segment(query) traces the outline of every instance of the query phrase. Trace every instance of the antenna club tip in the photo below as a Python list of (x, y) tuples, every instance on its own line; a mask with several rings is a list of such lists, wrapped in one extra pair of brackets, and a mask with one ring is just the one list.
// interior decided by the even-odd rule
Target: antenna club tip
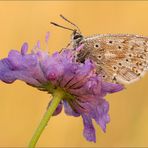
[(57, 24), (53, 22), (50, 22), (50, 24), (57, 26)]

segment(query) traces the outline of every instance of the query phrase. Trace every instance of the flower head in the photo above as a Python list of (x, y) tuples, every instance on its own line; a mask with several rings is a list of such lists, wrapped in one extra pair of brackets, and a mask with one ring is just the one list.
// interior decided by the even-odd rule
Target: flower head
[[(106, 125), (110, 120), (108, 113), (109, 109), (109, 104), (103, 97), (108, 93), (113, 93), (122, 90), (123, 86), (118, 84), (114, 84), (102, 81), (101, 77), (98, 76), (95, 72), (95, 67), (94, 62), (88, 59), (83, 63), (77, 63), (72, 49), (63, 49), (62, 53), (56, 52), (51, 55), (44, 51), (40, 49), (40, 42), (38, 42), (34, 49), (29, 53), (27, 53), (28, 48), (28, 44), (26, 43), (23, 44), (20, 52), (16, 50), (12, 50), (9, 52), (8, 57), (0, 60), (0, 80), (6, 83), (11, 83), (17, 80), (21, 80), (32, 86), (37, 88), (41, 90), (47, 91), (52, 94), (57, 88), (61, 88), (65, 93), (64, 97), (56, 109), (53, 115), (57, 115), (61, 112), (63, 105), (66, 114), (77, 117), (81, 116), (83, 120), (84, 126), (83, 134), (88, 141), (96, 141), (95, 131), (94, 127), (92, 123), (93, 118), (100, 126), (105, 133)], [(46, 42), (49, 35), (49, 33), (46, 37)]]

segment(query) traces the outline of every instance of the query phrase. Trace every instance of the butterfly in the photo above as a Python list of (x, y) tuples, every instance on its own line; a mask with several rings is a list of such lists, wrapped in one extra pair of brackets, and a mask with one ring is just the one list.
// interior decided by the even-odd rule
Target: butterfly
[(81, 34), (80, 30), (77, 26), (62, 15), (59, 16), (63, 18), (63, 19), (71, 24), (77, 28), (78, 29), (73, 29), (62, 26), (57, 24), (53, 22), (50, 23), (54, 25), (66, 29), (73, 31), (72, 32), (70, 46), (71, 46), (75, 49), (82, 45), (84, 46), (78, 51), (76, 51), (77, 61), (83, 63), (86, 59), (90, 59), (91, 60), (95, 63), (96, 67), (96, 71), (102, 78), (104, 80), (108, 82), (124, 84), (127, 83), (131, 83), (137, 80), (143, 76), (148, 69), (148, 37), (140, 36), (141, 35), (123, 34), (98, 34), (86, 37), (85, 37)]

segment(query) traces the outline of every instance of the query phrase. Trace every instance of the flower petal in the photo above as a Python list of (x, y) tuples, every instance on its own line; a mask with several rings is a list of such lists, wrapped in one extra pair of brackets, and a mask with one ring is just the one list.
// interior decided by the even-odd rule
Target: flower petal
[(45, 36), (45, 43), (47, 44), (49, 40), (50, 34), (50, 32), (47, 32)]
[(109, 83), (107, 82), (102, 82), (102, 93), (106, 93), (104, 94), (108, 93), (112, 93), (120, 91), (124, 89), (124, 86), (120, 84)]
[(12, 73), (9, 69), (10, 67), (9, 63), (7, 59), (2, 59), (4, 60), (0, 60), (0, 80), (1, 80), (6, 83), (11, 83), (15, 81), (17, 79), (16, 76), (12, 75)]
[(98, 106), (96, 108), (95, 112), (93, 114), (94, 116), (93, 117), (95, 120), (100, 126), (105, 133), (106, 129), (106, 125), (110, 120), (110, 118), (108, 114), (109, 108), (109, 103), (103, 99), (100, 99), (99, 102)]
[(94, 68), (94, 66), (90, 60), (86, 60), (84, 64), (78, 64), (79, 66), (75, 72), (75, 77), (69, 82), (68, 87), (74, 88), (72, 89), (78, 88), (82, 86), (83, 86), (83, 85), (88, 79), (86, 78), (88, 78), (92, 75)]
[(65, 113), (68, 115), (77, 117), (81, 115), (80, 114), (74, 111), (66, 100), (63, 100), (64, 108)]
[(85, 138), (89, 141), (91, 141), (96, 142), (96, 138), (95, 131), (94, 127), (92, 123), (92, 119), (88, 116), (86, 115), (82, 115), (84, 127), (83, 134)]
[(21, 54), (24, 55), (27, 53), (28, 49), (28, 43), (25, 42), (22, 46), (21, 49)]

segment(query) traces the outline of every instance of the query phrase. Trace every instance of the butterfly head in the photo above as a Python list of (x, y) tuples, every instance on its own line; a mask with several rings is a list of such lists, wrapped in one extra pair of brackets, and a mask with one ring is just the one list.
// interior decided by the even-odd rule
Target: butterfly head
[(58, 27), (62, 27), (60, 28), (66, 29), (72, 31), (71, 40), (73, 47), (78, 47), (81, 43), (81, 42), (83, 39), (83, 37), (79, 28), (77, 25), (70, 21), (62, 15), (60, 15), (61, 18), (65, 20), (65, 21), (69, 23), (77, 29), (75, 29), (69, 28), (58, 24), (54, 22), (51, 22), (51, 24), (57, 26)]
[(71, 36), (71, 40), (73, 44), (73, 46), (77, 47), (78, 46), (80, 45), (83, 40), (83, 36), (79, 31), (75, 30), (74, 30)]

